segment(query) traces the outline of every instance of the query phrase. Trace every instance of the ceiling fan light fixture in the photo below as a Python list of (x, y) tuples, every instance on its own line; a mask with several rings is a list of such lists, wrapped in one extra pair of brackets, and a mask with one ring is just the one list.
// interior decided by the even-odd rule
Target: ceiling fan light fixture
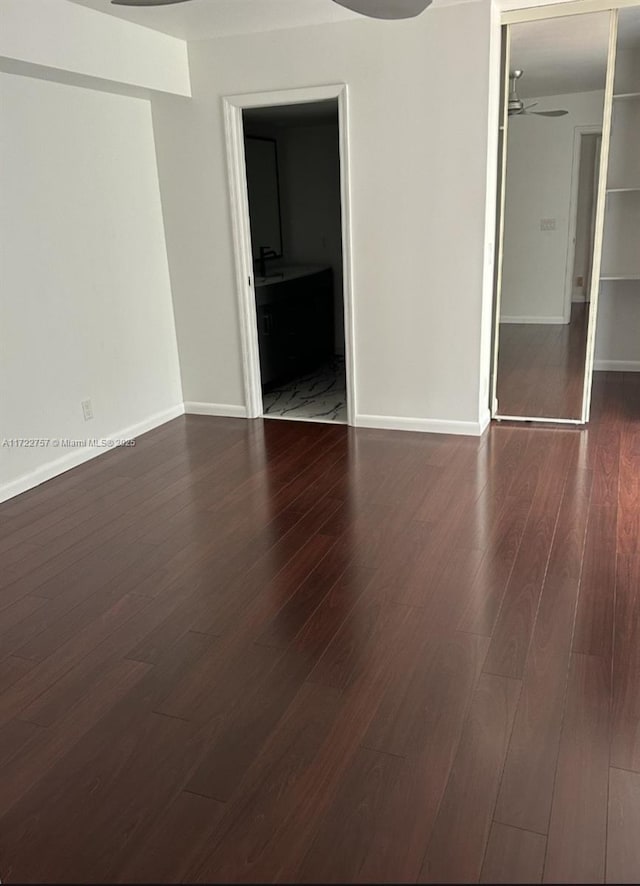
[(566, 116), (569, 112), (563, 109), (545, 111), (530, 110), (540, 103), (537, 101), (525, 106), (524, 102), (519, 98), (517, 87), (517, 81), (521, 79), (524, 73), (520, 68), (510, 72), (509, 77), (510, 84), (507, 105), (508, 117), (521, 116), (530, 116), (559, 117)]
[(418, 16), (431, 4), (433, 0), (333, 0), (338, 4), (353, 11), (369, 17), (388, 20), (412, 18)]
[(187, 2), (187, 0), (111, 0), (111, 4), (132, 7), (151, 7), (176, 4), (183, 2)]

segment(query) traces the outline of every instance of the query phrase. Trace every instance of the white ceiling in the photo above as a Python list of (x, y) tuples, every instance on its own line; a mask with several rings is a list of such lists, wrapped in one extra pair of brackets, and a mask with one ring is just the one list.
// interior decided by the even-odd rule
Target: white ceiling
[[(511, 70), (521, 68), (525, 74), (518, 85), (518, 94), (524, 98), (604, 89), (605, 82), (609, 27), (609, 14), (605, 12), (556, 18), (514, 25), (511, 30)], [(620, 10), (618, 44), (620, 48), (640, 47), (640, 6)]]
[(510, 70), (523, 69), (524, 75), (518, 84), (518, 92), (521, 97), (544, 96), (604, 89), (607, 63), (609, 31), (609, 14), (605, 12), (548, 19), (513, 25), (511, 29), (511, 51)]
[(75, 3), (187, 40), (208, 39), (213, 37), (297, 27), (301, 26), (355, 19), (358, 15), (329, 0), (192, 0), (174, 5), (138, 9), (112, 5), (109, 0), (69, 0)]
[[(134, 8), (112, 5), (110, 0), (68, 0), (74, 3), (93, 9), (187, 40), (207, 39), (220, 36), (285, 29), (318, 24), (358, 20), (361, 16), (342, 7), (330, 0), (197, 0), (160, 7)], [(462, 0), (434, 0), (435, 7), (466, 1)], [(393, 27), (393, 22), (383, 22), (380, 26)], [(429, 15), (428, 8), (422, 15)]]

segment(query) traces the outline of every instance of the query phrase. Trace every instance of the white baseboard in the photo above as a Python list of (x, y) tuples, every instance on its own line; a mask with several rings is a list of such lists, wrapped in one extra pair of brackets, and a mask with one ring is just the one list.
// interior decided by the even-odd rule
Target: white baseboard
[(522, 324), (563, 325), (569, 322), (562, 316), (503, 316), (499, 319), (501, 324)]
[(247, 412), (246, 407), (234, 405), (192, 401), (185, 401), (184, 406), (184, 410), (186, 414), (202, 415), (212, 416), (246, 418)]
[[(369, 415), (357, 415), (355, 423), (356, 427), (458, 435), (479, 436), (483, 433), (490, 421), (490, 414), (488, 409), (479, 422), (441, 420)], [(0, 503), (29, 490), (85, 462), (111, 451), (110, 446), (74, 448), (66, 454), (0, 487)], [(134, 438), (163, 424), (185, 413), (190, 414), (246, 418), (246, 407), (232, 405), (188, 401), (152, 415), (140, 422), (108, 435), (104, 440), (118, 440)], [(640, 363), (634, 364), (625, 363), (619, 366), (620, 371), (640, 371)]]
[[(39, 467), (32, 471), (19, 477), (15, 480), (0, 486), (0, 502), (7, 500), (47, 481), (83, 463), (113, 450), (109, 446), (91, 447), (87, 446), (72, 449), (65, 455)], [(163, 424), (183, 414), (184, 410), (184, 404), (179, 404), (171, 408), (154, 414), (142, 421), (100, 439), (115, 441), (134, 438)]]
[(356, 415), (355, 426), (365, 428), (424, 432), (425, 433), (433, 433), (475, 436), (481, 436), (489, 422), (490, 418), (488, 410), (479, 422), (398, 417), (394, 416)]
[(607, 371), (630, 372), (640, 372), (640, 361), (603, 360), (596, 359), (594, 363), (594, 369), (597, 371)]

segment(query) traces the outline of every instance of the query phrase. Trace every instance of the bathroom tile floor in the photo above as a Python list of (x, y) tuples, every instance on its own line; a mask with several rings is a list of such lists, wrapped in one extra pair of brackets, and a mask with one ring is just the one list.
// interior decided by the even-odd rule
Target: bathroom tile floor
[(264, 417), (299, 419), (347, 423), (346, 380), (344, 358), (336, 357), (313, 372), (285, 384), (265, 394), (263, 399)]

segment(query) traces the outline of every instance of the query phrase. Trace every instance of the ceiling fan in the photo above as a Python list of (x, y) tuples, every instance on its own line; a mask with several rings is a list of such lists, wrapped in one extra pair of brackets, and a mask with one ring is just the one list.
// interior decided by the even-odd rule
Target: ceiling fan
[[(333, 0), (338, 4), (351, 10), (367, 16), (383, 19), (401, 19), (414, 17), (420, 14), (431, 4), (432, 0)], [(151, 7), (188, 2), (188, 0), (111, 0), (111, 4), (132, 7)]]
[(517, 82), (523, 75), (523, 70), (514, 70), (509, 75), (510, 82), (508, 102), (508, 116), (529, 116), (534, 115), (548, 117), (559, 117), (567, 115), (569, 111), (560, 109), (545, 111), (532, 111), (531, 109), (538, 105), (539, 101), (525, 106), (524, 102), (520, 99), (517, 93)]

